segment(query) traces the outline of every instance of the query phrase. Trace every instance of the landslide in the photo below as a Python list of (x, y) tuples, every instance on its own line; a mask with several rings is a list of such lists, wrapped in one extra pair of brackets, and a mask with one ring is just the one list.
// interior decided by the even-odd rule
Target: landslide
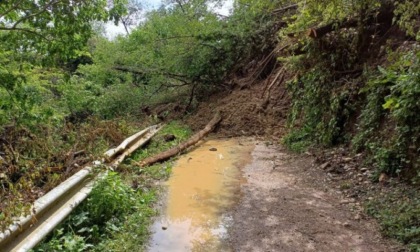
[[(248, 136), (261, 136), (283, 141), (287, 147), (299, 152), (304, 152), (315, 157), (314, 167), (326, 173), (334, 188), (362, 206), (359, 210), (378, 219), (384, 234), (407, 245), (411, 251), (417, 251), (420, 243), (419, 228), (419, 153), (420, 140), (419, 115), (412, 112), (420, 108), (418, 102), (419, 44), (417, 39), (394, 21), (401, 17), (392, 5), (384, 5), (371, 14), (365, 13), (367, 17), (349, 17), (338, 25), (333, 23), (314, 26), (306, 33), (289, 34), (273, 45), (273, 52), (280, 61), (266, 65), (270, 54), (260, 55), (248, 62), (242, 70), (233, 74), (226, 82), (231, 84), (228, 88), (201, 101), (193, 114), (186, 118), (186, 122), (195, 130), (204, 126), (217, 110), (225, 117), (215, 132), (221, 137)], [(419, 16), (415, 16), (413, 30), (419, 31)]]
[[(223, 117), (223, 119), (216, 130), (216, 134), (220, 137), (251, 136), (263, 136), (278, 140), (284, 135), (287, 116), (290, 105), (290, 98), (283, 83), (275, 85), (269, 95), (267, 92), (267, 84), (274, 78), (269, 76), (266, 80), (260, 80), (255, 84), (244, 88), (238, 87), (220, 93), (214, 94), (205, 101), (199, 104), (195, 113), (186, 119), (187, 124), (195, 131), (204, 127), (216, 111), (220, 111)], [(266, 95), (269, 96), (266, 108), (263, 107)]]

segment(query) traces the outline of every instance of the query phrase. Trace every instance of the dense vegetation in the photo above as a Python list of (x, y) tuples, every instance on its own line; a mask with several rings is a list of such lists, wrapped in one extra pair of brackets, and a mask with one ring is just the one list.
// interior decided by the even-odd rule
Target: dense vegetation
[[(287, 86), (291, 99), (289, 119), (290, 132), (284, 138), (285, 144), (298, 152), (315, 145), (326, 147), (344, 145), (356, 153), (363, 153), (378, 177), (382, 173), (399, 177), (417, 186), (420, 181), (420, 44), (420, 2), (416, 0), (403, 1), (387, 0), (324, 1), (318, 0), (298, 1), (236, 0), (230, 16), (221, 16), (210, 8), (224, 2), (207, 0), (167, 1), (161, 8), (149, 12), (139, 24), (130, 30), (126, 26), (132, 24), (133, 13), (139, 10), (138, 1), (70, 0), (28, 1), (0, 1), (0, 183), (1, 187), (0, 218), (2, 229), (11, 222), (11, 217), (26, 211), (29, 203), (76, 171), (75, 163), (81, 165), (100, 155), (109, 145), (116, 144), (133, 131), (133, 122), (141, 118), (151, 121), (164, 120), (172, 111), (164, 108), (157, 113), (150, 113), (150, 109), (171, 102), (177, 103), (177, 109), (183, 113), (192, 113), (196, 105), (213, 92), (229, 90), (237, 84), (243, 88), (262, 78), (268, 78), (280, 68), (288, 73)], [(401, 211), (409, 220), (389, 219), (381, 206), (391, 206), (390, 213), (394, 214), (391, 201), (378, 202), (378, 207), (370, 207), (372, 213), (386, 220), (386, 233), (412, 245), (413, 250), (419, 249), (420, 224), (416, 207), (419, 203), (417, 193)], [(101, 23), (105, 21), (123, 22), (129, 34), (110, 40), (101, 35)], [(119, 184), (114, 184), (128, 196), (138, 193)], [(83, 150), (86, 156), (77, 160), (71, 154)], [(125, 209), (129, 212), (142, 205), (133, 204)], [(251, 81), (236, 82), (247, 75)], [(79, 215), (83, 220), (85, 211), (81, 209)], [(396, 228), (392, 220), (402, 224)]]

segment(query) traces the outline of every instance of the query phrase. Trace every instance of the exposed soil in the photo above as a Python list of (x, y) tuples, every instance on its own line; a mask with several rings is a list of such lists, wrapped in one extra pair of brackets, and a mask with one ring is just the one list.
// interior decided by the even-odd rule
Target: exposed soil
[(361, 219), (357, 208), (361, 207), (359, 203), (348, 199), (339, 191), (329, 184), (328, 175), (317, 167), (312, 165), (313, 159), (308, 156), (299, 156), (287, 153), (283, 148), (259, 143), (252, 153), (253, 161), (242, 170), (248, 182), (242, 186), (242, 199), (232, 212), (233, 224), (230, 230), (230, 243), (234, 251), (404, 251), (401, 247), (392, 241), (382, 238), (375, 222), (365, 217)]
[[(383, 190), (383, 184), (372, 182), (372, 172), (361, 164), (364, 158), (362, 155), (350, 156), (348, 150), (340, 148), (297, 155), (288, 153), (284, 148), (273, 145), (267, 146), (260, 141), (252, 155), (253, 161), (242, 170), (248, 182), (242, 186), (242, 199), (230, 213), (233, 218), (233, 225), (229, 230), (228, 247), (234, 251), (405, 251), (399, 244), (382, 237), (377, 223), (364, 213), (363, 204), (374, 194)], [(223, 120), (215, 131), (217, 137), (258, 136), (278, 142), (286, 132), (286, 120), (290, 105), (284, 82), (276, 83), (268, 95), (267, 88), (276, 74), (272, 74), (267, 80), (228, 92), (215, 94), (199, 104), (195, 113), (185, 120), (195, 132), (204, 127), (218, 110), (223, 114)], [(264, 105), (265, 97), (268, 97), (268, 106)]]
[[(222, 139), (206, 142), (201, 146), (184, 155), (180, 160), (169, 183), (172, 187), (171, 196), (164, 200), (161, 211), (163, 215), (154, 223), (150, 251), (315, 251), (405, 251), (399, 244), (381, 236), (376, 222), (363, 214), (363, 208), (360, 202), (338, 186), (336, 175), (330, 175), (336, 165), (331, 158), (330, 163), (324, 170), (319, 164), (319, 160), (309, 153), (300, 155), (290, 153), (278, 145), (249, 138), (233, 138), (229, 140)], [(236, 175), (225, 172), (230, 169), (237, 169), (243, 173)], [(344, 157), (335, 149), (336, 157)], [(344, 158), (350, 167), (352, 160)], [(243, 182), (225, 182), (226, 179)]]
[[(186, 120), (190, 127), (196, 131), (203, 128), (206, 124), (214, 115), (219, 110), (223, 116), (223, 120), (215, 131), (219, 137), (250, 136), (264, 136), (279, 140), (285, 131), (285, 122), (290, 104), (283, 82), (275, 84), (269, 93), (267, 87), (273, 77), (269, 77), (266, 81), (262, 81), (254, 85), (248, 86), (244, 88), (236, 88), (231, 91), (223, 93), (219, 93), (212, 96), (205, 102), (200, 103), (197, 109), (197, 112)], [(263, 104), (266, 96), (268, 97), (268, 104)]]

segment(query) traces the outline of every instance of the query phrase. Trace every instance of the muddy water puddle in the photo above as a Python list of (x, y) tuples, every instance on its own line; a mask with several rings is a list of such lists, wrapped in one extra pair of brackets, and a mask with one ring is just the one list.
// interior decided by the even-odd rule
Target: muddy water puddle
[(227, 214), (227, 210), (233, 206), (240, 196), (240, 185), (243, 181), (240, 168), (252, 159), (250, 154), (254, 147), (251, 141), (238, 139), (229, 140), (210, 140), (203, 143), (197, 148), (180, 158), (173, 168), (171, 177), (165, 184), (167, 191), (163, 201), (164, 209), (161, 210), (161, 216), (155, 222), (152, 227), (153, 234), (149, 248), (150, 252), (165, 251), (230, 251), (227, 241), (227, 230), (232, 221), (231, 217)]

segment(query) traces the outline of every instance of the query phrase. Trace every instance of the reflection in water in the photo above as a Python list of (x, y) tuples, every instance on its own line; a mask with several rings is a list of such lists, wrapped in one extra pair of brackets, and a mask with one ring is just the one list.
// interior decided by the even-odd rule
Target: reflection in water
[[(224, 241), (227, 237), (227, 228), (232, 218), (223, 214), (231, 207), (239, 196), (241, 179), (240, 171), (237, 166), (239, 161), (246, 162), (242, 159), (248, 159), (252, 146), (238, 145), (238, 140), (212, 140), (206, 142), (191, 152), (181, 157), (173, 169), (171, 177), (166, 184), (168, 189), (166, 204), (166, 209), (152, 227), (153, 234), (149, 251), (225, 251), (229, 249)], [(216, 147), (216, 151), (209, 150)]]

